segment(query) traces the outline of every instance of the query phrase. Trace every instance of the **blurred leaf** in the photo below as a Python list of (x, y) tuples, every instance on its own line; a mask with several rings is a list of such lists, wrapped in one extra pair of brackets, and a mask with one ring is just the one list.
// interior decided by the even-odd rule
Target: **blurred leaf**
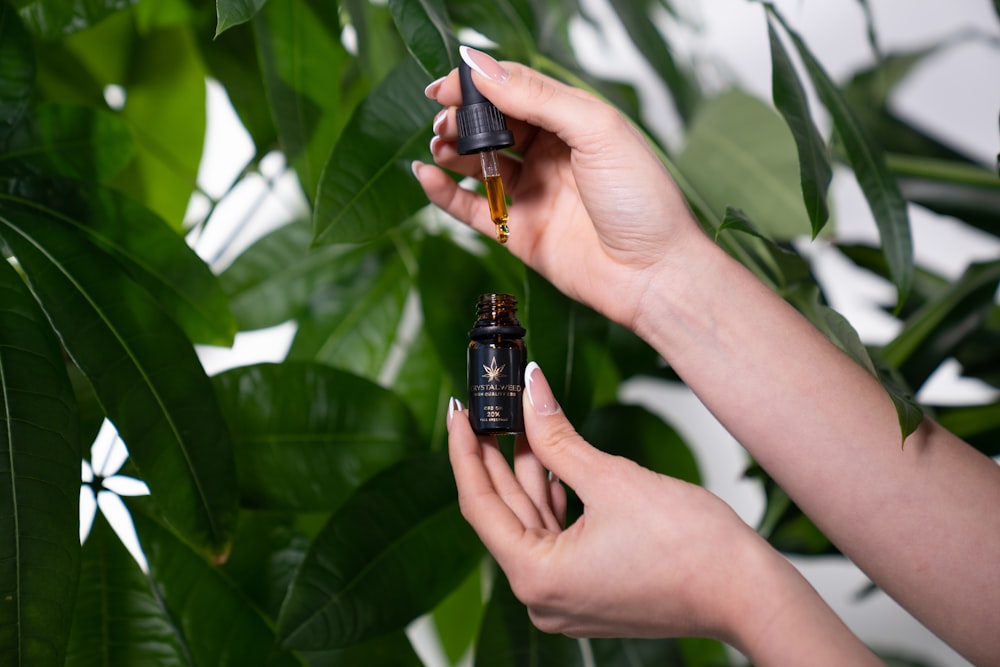
[(0, 266), (0, 399), (0, 555), (0, 663), (12, 665), (62, 664), (72, 620), (71, 613), (79, 573), (80, 549), (78, 535), (81, 446), (78, 439), (76, 406), (60, 348), (52, 329), (19, 275), (5, 259)]
[(106, 82), (125, 86), (126, 102), (121, 114), (132, 128), (138, 148), (131, 166), (119, 175), (116, 184), (158, 214), (177, 230), (181, 228), (192, 191), (196, 186), (205, 138), (206, 120), (206, 99), (205, 72), (189, 25), (152, 31), (135, 41), (127, 57), (128, 66), (126, 79)]
[(275, 647), (275, 636), (271, 622), (255, 607), (221, 571), (182, 541), (142, 498), (132, 498), (127, 502), (144, 553), (148, 561), (154, 593), (165, 607), (184, 646), (191, 664), (242, 667), (246, 665), (263, 664), (286, 667), (302, 664), (289, 654), (279, 652)]
[(98, 23), (108, 16), (131, 6), (133, 0), (93, 0), (66, 2), (47, 0), (12, 0), (13, 6), (17, 9), (25, 23), (32, 32), (44, 39), (54, 39), (73, 32), (84, 30)]
[(220, 276), (220, 281), (229, 298), (240, 327), (244, 329), (257, 329), (273, 326), (301, 316), (310, 308), (327, 308), (326, 303), (349, 304), (366, 293), (384, 265), (380, 259), (378, 250), (372, 247), (334, 244), (310, 248), (312, 230), (309, 220), (297, 220), (265, 235), (239, 256)]
[(248, 507), (302, 511), (332, 510), (340, 506), (351, 492), (374, 474), (418, 448), (412, 414), (396, 395), (366, 379), (318, 364), (262, 364), (234, 369), (212, 378), (233, 435), (242, 504)]
[(342, 282), (312, 293), (308, 314), (302, 317), (288, 359), (317, 361), (377, 380), (390, 357), (393, 345), (398, 342), (406, 304), (413, 281), (406, 263), (398, 251), (401, 246), (372, 249), (354, 274), (344, 273)]
[(498, 571), (476, 645), (474, 667), (534, 667), (542, 665), (558, 665), (562, 667), (585, 667), (578, 640), (559, 634), (545, 634), (533, 625), (523, 604), (516, 599), (504, 575)]
[(677, 160), (677, 167), (717, 214), (724, 211), (728, 205), (738, 207), (754, 220), (766, 235), (780, 239), (792, 238), (802, 234), (808, 217), (800, 188), (799, 166), (791, 134), (779, 115), (761, 101), (741, 92), (729, 91), (709, 100), (700, 108), (691, 125), (684, 150)]
[(446, 74), (457, 65), (459, 42), (452, 28), (444, 0), (389, 0), (388, 4), (396, 25), (406, 44), (409, 51), (432, 80)]
[(129, 127), (116, 115), (79, 106), (49, 104), (40, 107), (24, 126), (23, 131), (14, 136), (10, 149), (19, 158), (37, 166), (40, 171), (81, 180), (103, 181), (117, 174), (133, 156), (135, 147)]
[(146, 292), (116, 268), (116, 263), (61, 219), (50, 213), (5, 207), (0, 210), (0, 232), (28, 276), (32, 289), (76, 364), (85, 372), (159, 505), (189, 541), (216, 554), (224, 554), (235, 516), (237, 493), (230, 440), (213, 389), (189, 341)]
[(470, 572), (463, 582), (454, 588), (449, 594), (432, 612), (435, 630), (450, 664), (456, 665), (474, 644), (485, 610), (482, 564)]
[(903, 330), (879, 351), (881, 358), (891, 367), (898, 368), (912, 387), (919, 387), (940, 363), (950, 356), (958, 344), (981, 327), (994, 307), (994, 296), (1000, 276), (1000, 260), (971, 265), (959, 280), (950, 285), (947, 291), (934, 300), (929, 301), (905, 322)]
[(215, 33), (216, 38), (230, 28), (245, 23), (254, 17), (267, 0), (216, 0), (217, 18), (217, 27)]
[(646, 665), (662, 665), (684, 667), (724, 667), (731, 664), (726, 652), (726, 648), (721, 642), (705, 639), (619, 639), (589, 639), (595, 667), (640, 667)]
[(529, 358), (537, 361), (544, 371), (559, 404), (574, 424), (582, 424), (593, 404), (598, 387), (597, 379), (608, 356), (606, 342), (608, 334), (608, 320), (585, 306), (565, 296), (537, 273), (528, 270), (519, 318), (528, 331), (525, 339)]
[(993, 457), (1000, 456), (1000, 401), (989, 404), (966, 406), (941, 406), (935, 408), (935, 418), (938, 423), (988, 456)]
[(769, 14), (779, 21), (794, 43), (820, 98), (831, 115), (836, 130), (846, 152), (847, 157), (876, 221), (892, 279), (898, 291), (898, 304), (904, 303), (911, 287), (914, 268), (912, 242), (906, 205), (897, 183), (888, 168), (881, 148), (869, 136), (850, 108), (838, 89), (799, 35), (791, 29), (774, 7), (768, 4)]
[(754, 463), (746, 473), (746, 477), (759, 479), (763, 487), (766, 501), (765, 510), (756, 530), (776, 549), (784, 553), (815, 556), (820, 555), (835, 555), (840, 553), (836, 547), (795, 504), (783, 489), (758, 465)]
[(344, 0), (343, 7), (347, 8), (350, 21), (357, 35), (358, 45), (357, 51), (359, 64), (364, 76), (369, 82), (376, 83), (383, 80), (402, 61), (409, 56), (387, 3), (374, 3), (367, 0)]
[(314, 541), (284, 603), (277, 627), (284, 646), (305, 649), (338, 648), (401, 628), (440, 601), (463, 578), (481, 557), (483, 547), (460, 513), (451, 469), (445, 456), (436, 454), (407, 459), (366, 482), (333, 516)]
[(0, 71), (3, 75), (0, 79), (0, 149), (4, 146), (3, 142), (7, 135), (20, 121), (28, 107), (35, 85), (36, 65), (30, 37), (14, 11), (6, 2), (0, 5)]
[(111, 257), (115, 258), (136, 282), (147, 290), (164, 310), (194, 342), (231, 346), (237, 329), (227, 298), (214, 274), (183, 238), (160, 218), (142, 206), (110, 190), (82, 184), (74, 185), (62, 181), (22, 178), (18, 184), (19, 191), (7, 195), (0, 190), (0, 206), (6, 201), (60, 221), (78, 231)]
[(616, 404), (601, 407), (592, 411), (579, 431), (585, 439), (604, 451), (631, 459), (654, 471), (695, 484), (701, 484), (701, 478), (697, 463), (688, 445), (677, 431), (659, 417), (641, 406)]
[(972, 333), (959, 343), (954, 354), (955, 359), (961, 364), (963, 375), (976, 378), (990, 384), (994, 387), (1000, 388), (1000, 306), (994, 306), (980, 328)]
[[(456, 25), (470, 28), (483, 35), (495, 44), (502, 45), (504, 52), (503, 56), (522, 62), (529, 63), (536, 58), (538, 51), (545, 48), (545, 42), (537, 38), (535, 17), (530, 2), (523, 0), (496, 0), (492, 2), (467, 2), (460, 0), (445, 0), (448, 13)], [(548, 15), (555, 20), (554, 12), (548, 7)]]
[(1000, 178), (994, 173), (979, 166), (958, 162), (902, 156), (889, 156), (889, 166), (899, 179), (901, 190), (906, 198), (939, 214), (953, 216), (995, 236), (1000, 235), (997, 223), (1000, 218)]
[(426, 77), (414, 60), (410, 59), (400, 64), (387, 78), (373, 90), (351, 117), (324, 169), (317, 194), (314, 218), (314, 238), (317, 243), (344, 243), (369, 241), (397, 226), (427, 203), (425, 195), (411, 172), (410, 165), (415, 158), (429, 160), (428, 143), (431, 137), (431, 122), (439, 106), (422, 95)]
[(832, 176), (826, 144), (813, 123), (806, 93), (799, 80), (795, 68), (783, 46), (772, 22), (769, 17), (768, 28), (772, 66), (772, 92), (775, 105), (785, 119), (795, 141), (798, 154), (801, 185), (803, 200), (811, 221), (813, 238), (817, 236), (829, 218), (827, 195)]
[(341, 43), (339, 33), (330, 33), (309, 4), (303, 0), (285, 0), (267, 3), (253, 23), (267, 96), (281, 145), (290, 163), (295, 169), (307, 198), (311, 200), (316, 194), (323, 167), (344, 125), (345, 114), (340, 107), (343, 77), (350, 58)]
[(420, 658), (411, 644), (405, 631), (400, 630), (340, 649), (333, 649), (322, 651), (298, 651), (299, 655), (303, 656), (310, 667), (425, 667), (425, 663)]
[[(418, 425), (419, 440), (430, 450), (443, 449), (447, 435), (445, 420), (450, 396), (464, 396), (464, 388), (454, 383), (434, 351), (433, 342), (436, 332), (424, 326), (417, 331), (392, 383), (390, 389), (398, 395), (410, 409)], [(465, 352), (463, 348), (457, 351), (460, 356)]]
[(650, 14), (655, 6), (662, 6), (666, 4), (659, 0), (645, 0), (639, 3), (610, 3), (638, 51), (646, 60), (670, 91), (673, 104), (679, 116), (685, 124), (690, 122), (701, 99), (702, 95), (697, 79), (689, 73), (680, 68), (674, 58), (670, 45), (658, 29)]
[(83, 547), (80, 582), (66, 662), (66, 667), (90, 667), (94, 665), (161, 665), (166, 667), (191, 665), (188, 650), (167, 611), (151, 589), (149, 579), (115, 533), (102, 512), (98, 511), (86, 542)]

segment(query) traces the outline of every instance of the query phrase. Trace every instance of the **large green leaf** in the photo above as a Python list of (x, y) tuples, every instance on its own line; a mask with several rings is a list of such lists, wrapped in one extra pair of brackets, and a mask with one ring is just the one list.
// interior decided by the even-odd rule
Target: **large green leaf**
[(981, 230), (996, 236), (1000, 235), (997, 224), (1000, 219), (1000, 179), (992, 172), (977, 165), (947, 160), (890, 155), (887, 162), (899, 180), (901, 190), (908, 200), (921, 205), (937, 213), (958, 218)]
[(264, 83), (274, 122), (283, 151), (296, 171), (307, 197), (311, 199), (315, 196), (322, 169), (344, 124), (345, 110), (341, 108), (342, 80), (350, 58), (341, 43), (339, 33), (331, 33), (313, 7), (304, 0), (285, 0), (267, 4), (254, 20), (253, 24)]
[(0, 191), (0, 204), (9, 203), (26, 210), (34, 210), (74, 228), (119, 262), (134, 280), (144, 287), (195, 343), (231, 345), (237, 328), (225, 294), (217, 278), (180, 235), (156, 215), (139, 204), (108, 189), (83, 185), (72, 186), (62, 182), (23, 178), (19, 181), (17, 192), (5, 194)]
[(86, 374), (160, 506), (187, 540), (216, 554), (225, 553), (237, 506), (236, 479), (229, 435), (211, 385), (189, 341), (145, 291), (115, 267), (116, 263), (63, 220), (39, 211), (7, 208), (0, 210), (0, 232), (28, 276), (31, 286), (74, 361)]
[(397, 461), (417, 448), (415, 425), (409, 410), (395, 394), (361, 377), (318, 364), (289, 362), (284, 364), (264, 364), (234, 369), (213, 378), (232, 432), (242, 503), (250, 507), (304, 511), (332, 510), (374, 473)]
[(266, 0), (216, 0), (217, 25), (215, 35), (217, 37), (230, 28), (248, 21), (254, 17), (264, 4)]
[(355, 273), (345, 272), (340, 283), (330, 284), (312, 294), (307, 315), (303, 317), (288, 355), (290, 359), (303, 359), (319, 361), (373, 379), (378, 379), (389, 360), (395, 344), (399, 342), (406, 304), (413, 280), (408, 266), (395, 247), (377, 250), (373, 248)]
[(1000, 402), (994, 402), (989, 404), (969, 406), (943, 406), (935, 409), (935, 418), (940, 424), (978, 449), (988, 456), (995, 457), (1000, 456)]
[(514, 595), (505, 576), (498, 572), (476, 644), (474, 667), (534, 667), (544, 665), (558, 665), (562, 667), (584, 667), (585, 663), (581, 651), (579, 640), (570, 638), (564, 635), (543, 633), (532, 624), (525, 607)]
[(127, 58), (128, 68), (125, 80), (110, 80), (105, 83), (124, 85), (127, 101), (121, 113), (132, 128), (139, 148), (131, 165), (116, 181), (126, 192), (142, 202), (176, 229), (181, 228), (191, 194), (197, 183), (206, 131), (206, 74), (190, 26), (183, 25), (171, 28), (154, 30), (140, 37), (133, 37)]
[(792, 238), (803, 234), (808, 218), (800, 187), (800, 172), (793, 139), (782, 118), (764, 103), (744, 93), (731, 91), (706, 102), (693, 121), (683, 153), (677, 158), (677, 167), (717, 214), (721, 214), (730, 204), (746, 212), (768, 236), (780, 239)]
[(13, 4), (32, 32), (45, 39), (54, 39), (67, 34), (86, 29), (96, 24), (115, 12), (126, 9), (132, 4), (133, 0), (89, 0), (69, 2), (54, 0), (13, 0)]
[(40, 107), (11, 142), (10, 152), (44, 172), (77, 179), (103, 181), (117, 174), (133, 156), (135, 146), (130, 129), (120, 117), (110, 113), (73, 105), (48, 104)]
[(230, 299), (232, 308), (241, 327), (245, 329), (264, 328), (303, 316), (310, 308), (321, 308), (324, 302), (337, 301), (347, 304), (364, 295), (370, 285), (368, 281), (377, 277), (382, 265), (372, 248), (337, 244), (310, 248), (312, 234), (310, 221), (303, 219), (285, 225), (263, 237), (239, 256), (219, 277)]
[(303, 664), (293, 656), (275, 649), (275, 637), (272, 623), (234, 584), (222, 571), (193, 550), (141, 499), (132, 499), (128, 504), (143, 551), (148, 561), (151, 579), (157, 597), (161, 599), (193, 664), (241, 667), (247, 665), (264, 664), (284, 667)]
[[(420, 440), (428, 449), (435, 450), (445, 447), (447, 434), (445, 420), (450, 396), (463, 396), (458, 389), (434, 352), (432, 341), (436, 336), (425, 324), (416, 333), (390, 387), (410, 409), (416, 421)], [(465, 352), (463, 348), (455, 351), (460, 357)]]
[(886, 163), (882, 150), (868, 135), (866, 130), (856, 117), (836, 85), (802, 39), (769, 4), (768, 10), (782, 25), (792, 40), (820, 98), (832, 117), (833, 123), (861, 189), (875, 218), (892, 279), (898, 291), (898, 303), (903, 303), (910, 289), (914, 270), (912, 241), (906, 205), (898, 186)]
[(610, 3), (614, 9), (638, 51), (646, 60), (670, 91), (673, 104), (682, 120), (686, 123), (690, 122), (702, 96), (697, 80), (678, 65), (669, 45), (650, 16), (654, 6), (663, 4), (655, 0), (646, 0), (638, 3)]
[(817, 236), (828, 219), (827, 193), (832, 177), (826, 146), (812, 120), (805, 91), (773, 25), (769, 19), (768, 28), (772, 66), (772, 94), (775, 105), (785, 119), (795, 141), (799, 159), (800, 178), (803, 198), (812, 226), (813, 237)]
[(402, 63), (380, 84), (374, 89), (354, 113), (339, 139), (324, 169), (317, 194), (314, 218), (314, 237), (318, 243), (370, 241), (398, 225), (426, 204), (426, 196), (411, 173), (410, 165), (413, 159), (429, 159), (428, 143), (431, 137), (431, 123), (438, 106), (423, 95), (426, 76), (415, 61), (408, 59)]
[(615, 404), (593, 410), (580, 429), (581, 434), (590, 442), (605, 451), (632, 459), (655, 471), (696, 484), (702, 483), (697, 463), (690, 449), (678, 432), (659, 417), (640, 406)]
[(543, 369), (557, 400), (574, 424), (581, 424), (589, 412), (599, 388), (599, 375), (609, 361), (607, 346), (608, 320), (586, 307), (562, 294), (546, 280), (533, 271), (529, 271), (518, 312), (523, 314), (521, 320), (528, 330), (526, 341), (529, 359), (537, 361)]
[(3, 75), (0, 79), (0, 143), (21, 119), (26, 110), (34, 89), (36, 68), (30, 37), (9, 4), (5, 3), (0, 6), (0, 71)]
[(0, 595), (0, 663), (12, 666), (62, 664), (71, 625), (71, 610), (77, 584), (80, 553), (78, 535), (81, 446), (78, 440), (76, 407), (58, 343), (51, 328), (20, 276), (6, 260), (0, 263), (0, 399)]
[(903, 330), (880, 350), (880, 356), (889, 366), (899, 369), (911, 386), (919, 387), (935, 368), (953, 353), (956, 347), (966, 337), (981, 327), (995, 307), (994, 298), (1000, 276), (1000, 260), (987, 263), (971, 265), (960, 279), (952, 284), (941, 296), (928, 302), (905, 322)]
[(431, 79), (443, 76), (456, 66), (459, 43), (451, 24), (444, 0), (389, 0), (389, 5), (394, 21), (410, 52)]
[(366, 483), (334, 514), (315, 539), (281, 609), (278, 626), (283, 646), (304, 649), (337, 648), (399, 629), (440, 601), (448, 591), (458, 584), (479, 559), (483, 551), (478, 539), (460, 514), (451, 468), (443, 455), (432, 454), (406, 460), (377, 475)]
[(167, 611), (151, 589), (149, 579), (122, 543), (102, 513), (98, 511), (82, 552), (80, 582), (66, 662), (67, 667), (154, 665), (167, 667), (192, 665), (190, 654)]
[(684, 667), (722, 667), (732, 664), (722, 643), (714, 640), (695, 638), (669, 639), (616, 639), (590, 639), (589, 643), (595, 667), (643, 667), (647, 665), (658, 665)]

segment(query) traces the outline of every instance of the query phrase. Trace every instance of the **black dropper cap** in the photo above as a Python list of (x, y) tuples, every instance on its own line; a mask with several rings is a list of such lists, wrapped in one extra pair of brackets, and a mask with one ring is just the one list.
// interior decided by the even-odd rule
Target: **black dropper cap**
[(456, 111), (459, 137), (457, 143), (457, 152), (462, 155), (509, 147), (514, 144), (514, 137), (507, 128), (503, 114), (476, 89), (473, 83), (471, 68), (461, 59), (459, 65), (459, 72), (463, 103)]

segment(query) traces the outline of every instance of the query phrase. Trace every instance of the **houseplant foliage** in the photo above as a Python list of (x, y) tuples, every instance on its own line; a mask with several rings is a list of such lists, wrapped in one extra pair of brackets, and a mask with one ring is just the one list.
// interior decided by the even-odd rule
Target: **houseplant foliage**
[[(658, 415), (616, 402), (619, 384), (639, 375), (677, 382), (646, 345), (596, 314), (571, 302), (493, 243), (472, 239), (431, 210), (408, 169), (411, 159), (425, 159), (435, 106), (422, 96), (423, 86), (455, 65), (460, 29), (471, 29), (498, 45), (495, 52), (604, 95), (642, 126), (634, 90), (587, 75), (575, 58), (567, 26), (582, 13), (572, 0), (459, 1), (181, 0), (5, 0), (0, 6), (0, 232), (7, 260), (0, 269), (0, 419), (0, 662), (6, 665), (135, 664), (421, 665), (404, 628), (427, 614), (450, 661), (470, 653), (477, 665), (591, 664), (728, 664), (720, 644), (700, 640), (583, 642), (537, 633), (460, 514), (446, 457), (443, 418), (449, 395), (463, 396), (465, 334), (478, 293), (504, 290), (521, 295), (530, 355), (551, 370), (555, 392), (575, 424), (595, 443), (660, 471), (697, 482), (699, 473), (686, 443)], [(887, 96), (912, 68), (948, 45), (913, 53), (884, 54), (871, 69), (835, 82), (778, 10), (761, 4), (772, 49), (774, 98), (762, 101), (737, 90), (711, 95), (648, 19), (651, 12), (673, 11), (668, 0), (616, 5), (627, 32), (672, 96), (687, 142), (677, 154), (648, 132), (708, 232), (882, 380), (899, 408), (902, 435), (928, 413), (990, 455), (1000, 455), (1000, 404), (936, 407), (912, 398), (941, 362), (957, 358), (966, 375), (1000, 387), (1000, 312), (994, 300), (1000, 261), (975, 265), (950, 282), (913, 262), (906, 203), (922, 206), (994, 236), (1000, 235), (1000, 185), (994, 169), (949, 148), (891, 113)], [(283, 153), (310, 210), (261, 238), (225, 268), (213, 270), (186, 243), (186, 234), (212, 224), (212, 215), (186, 220), (205, 143), (205, 78), (221, 84), (256, 148), (248, 174), (271, 152)], [(898, 300), (887, 306), (903, 323), (894, 341), (868, 347), (825, 301), (822, 287), (790, 240), (830, 233), (836, 221), (827, 204), (831, 168), (838, 163), (853, 171), (876, 218), (879, 246), (839, 246), (844, 257), (897, 286)], [(100, 514), (81, 548), (79, 537), (80, 463), (106, 417), (129, 447), (128, 472), (146, 481), (151, 495), (127, 503), (149, 568), (141, 569)], [(289, 322), (297, 329), (286, 360), (206, 375), (195, 346), (230, 346), (237, 333)], [(769, 499), (760, 529), (779, 549), (826, 555), (836, 551), (762, 471), (750, 466)], [(832, 133), (817, 130), (806, 92), (813, 89), (832, 121)], [(719, 162), (710, 140), (744, 159)], [(83, 491), (106, 493), (98, 476)]]

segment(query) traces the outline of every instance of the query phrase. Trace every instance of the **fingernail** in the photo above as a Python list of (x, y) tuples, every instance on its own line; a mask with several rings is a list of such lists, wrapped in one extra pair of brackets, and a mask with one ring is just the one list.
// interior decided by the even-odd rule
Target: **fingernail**
[(446, 427), (449, 432), (450, 430), (454, 413), (463, 409), (462, 404), (454, 397), (450, 397), (446, 421)]
[(440, 126), (446, 118), (448, 113), (448, 109), (443, 109), (437, 113), (433, 121), (432, 126), (432, 130), (435, 134), (439, 134), (439, 128)]
[(497, 82), (504, 82), (509, 78), (510, 74), (500, 63), (484, 52), (462, 45), (459, 50), (462, 58), (468, 66), (481, 75)]
[(411, 161), (411, 171), (415, 178), (419, 179), (419, 171), (421, 167), (422, 167), (424, 163), (418, 160)]
[(434, 154), (442, 140), (440, 136), (434, 135), (431, 139), (429, 143), (429, 149), (432, 154)]
[(535, 413), (544, 416), (551, 415), (559, 412), (560, 408), (549, 385), (537, 363), (533, 361), (527, 365), (525, 372), (527, 392), (530, 404)]
[(431, 99), (435, 99), (438, 89), (446, 77), (441, 77), (428, 84), (425, 88), (424, 93), (427, 98)]

